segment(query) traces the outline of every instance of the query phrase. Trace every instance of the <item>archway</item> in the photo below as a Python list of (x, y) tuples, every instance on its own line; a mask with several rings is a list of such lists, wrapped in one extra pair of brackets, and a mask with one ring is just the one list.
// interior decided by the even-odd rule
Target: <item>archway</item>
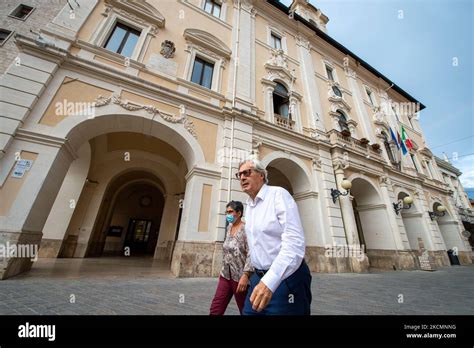
[(169, 261), (177, 237), (181, 208), (178, 202), (184, 195), (186, 182), (185, 176), (188, 171), (184, 159), (178, 151), (162, 140), (136, 133), (126, 132), (114, 132), (100, 135), (90, 140), (92, 156), (90, 169), (87, 175), (87, 181), (66, 233), (60, 255), (62, 257), (96, 257), (104, 255), (123, 255), (127, 256), (152, 255), (158, 259)]
[[(434, 217), (435, 220), (438, 227), (446, 248), (446, 250), (464, 251), (465, 247), (462, 239), (461, 239), (459, 226), (457, 221), (452, 218), (451, 214), (447, 208), (445, 215), (439, 216)], [(438, 212), (437, 208), (442, 205), (440, 202), (434, 202), (432, 206), (432, 212)]]
[(384, 267), (386, 258), (391, 256), (388, 251), (396, 250), (396, 244), (392, 234), (386, 206), (383, 202), (381, 196), (373, 184), (365, 178), (355, 177), (352, 181), (351, 195), (359, 242), (367, 253), (370, 266), (375, 267)]
[[(403, 225), (407, 235), (409, 247), (410, 250), (418, 252), (422, 249), (426, 249), (433, 250), (432, 242), (428, 235), (427, 231), (424, 224), (422, 212), (419, 210), (417, 202), (414, 199), (414, 201), (409, 209), (402, 209), (399, 213), (402, 219)], [(398, 194), (397, 198), (397, 202), (404, 201), (402, 200), (410, 194), (403, 191)]]
[(110, 184), (106, 191), (90, 240), (86, 256), (90, 257), (108, 255), (133, 256), (153, 255), (157, 244), (165, 201), (163, 189), (160, 180), (150, 173), (139, 171), (132, 171), (120, 175)]
[(293, 197), (297, 203), (305, 236), (307, 246), (323, 245), (322, 229), (318, 221), (321, 219), (316, 219), (316, 214), (318, 202), (317, 195), (312, 188), (309, 170), (304, 162), (300, 159), (296, 157), (282, 152), (277, 151), (268, 155), (261, 161), (268, 171), (269, 186), (279, 186), (285, 188)]

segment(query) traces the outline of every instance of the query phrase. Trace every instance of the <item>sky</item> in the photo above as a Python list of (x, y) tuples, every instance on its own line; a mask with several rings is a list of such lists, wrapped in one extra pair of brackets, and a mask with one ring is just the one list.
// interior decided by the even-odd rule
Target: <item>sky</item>
[[(470, 195), (474, 196), (474, 103), (473, 76), (474, 26), (473, 21), (474, 9), (473, 0), (310, 0), (311, 4), (320, 9), (329, 19), (326, 33), (336, 40), (391, 80), (427, 107), (420, 114), (420, 122), (428, 146), (433, 153), (443, 159), (443, 151), (453, 164), (463, 173), (460, 178), (464, 188), (473, 188)], [(280, 0), (287, 6), (292, 0)]]

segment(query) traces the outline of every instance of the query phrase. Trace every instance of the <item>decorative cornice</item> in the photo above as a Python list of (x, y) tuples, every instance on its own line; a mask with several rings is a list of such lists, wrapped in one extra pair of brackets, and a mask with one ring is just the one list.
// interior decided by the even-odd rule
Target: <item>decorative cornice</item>
[(133, 112), (135, 111), (144, 110), (149, 113), (155, 115), (157, 114), (164, 120), (171, 123), (182, 123), (184, 127), (193, 137), (197, 138), (197, 135), (195, 131), (194, 125), (191, 121), (187, 119), (185, 113), (181, 113), (181, 118), (176, 118), (172, 115), (162, 112), (155, 107), (150, 105), (143, 105), (132, 103), (122, 101), (120, 96), (114, 95), (107, 97), (100, 95), (96, 98), (95, 103), (95, 107), (101, 107), (107, 105), (111, 103), (118, 105), (127, 110)]
[(213, 170), (205, 168), (201, 168), (194, 166), (185, 176), (185, 180), (187, 181), (193, 177), (194, 175), (203, 176), (213, 179), (221, 179), (222, 174), (221, 171)]
[(68, 139), (61, 138), (49, 135), (38, 133), (26, 129), (20, 128), (16, 130), (15, 139), (48, 146), (65, 149), (72, 159), (76, 159), (79, 157), (69, 143)]
[(149, 4), (145, 1), (125, 1), (109, 0), (105, 0), (105, 4), (106, 8), (103, 14), (105, 17), (109, 14), (112, 9), (126, 16), (131, 17), (140, 22), (146, 21), (161, 28), (165, 27), (165, 17), (153, 6)]
[(205, 31), (198, 29), (186, 29), (183, 34), (184, 38), (188, 41), (193, 43), (217, 54), (221, 57), (230, 58), (232, 52), (230, 48), (228, 48), (226, 44), (219, 39), (213, 35)]

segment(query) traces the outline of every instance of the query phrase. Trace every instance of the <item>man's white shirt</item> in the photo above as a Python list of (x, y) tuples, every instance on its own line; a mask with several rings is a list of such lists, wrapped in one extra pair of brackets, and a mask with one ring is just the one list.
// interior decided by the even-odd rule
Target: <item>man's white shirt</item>
[(245, 217), (245, 227), (250, 251), (251, 263), (257, 269), (269, 271), (260, 279), (273, 293), (283, 281), (297, 270), (301, 263), (305, 253), (305, 244), (304, 233), (296, 203), (287, 190), (280, 187), (270, 186), (263, 184), (254, 201), (249, 197), (246, 202), (247, 206)]

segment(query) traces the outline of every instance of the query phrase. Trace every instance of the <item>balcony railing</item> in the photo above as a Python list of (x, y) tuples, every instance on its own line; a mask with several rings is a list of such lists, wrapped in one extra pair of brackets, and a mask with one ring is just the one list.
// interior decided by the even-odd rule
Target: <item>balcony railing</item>
[(275, 114), (274, 116), (275, 122), (278, 126), (291, 130), (293, 130), (294, 129), (295, 121), (291, 120), (292, 119), (285, 118), (279, 115), (280, 114)]
[(370, 155), (375, 158), (379, 160), (384, 160), (381, 154), (381, 150), (379, 146), (375, 146), (369, 145), (366, 141), (362, 141), (351, 137), (342, 135), (338, 130), (332, 130), (328, 132), (331, 143), (334, 144), (344, 145), (346, 148), (358, 153), (364, 156)]

